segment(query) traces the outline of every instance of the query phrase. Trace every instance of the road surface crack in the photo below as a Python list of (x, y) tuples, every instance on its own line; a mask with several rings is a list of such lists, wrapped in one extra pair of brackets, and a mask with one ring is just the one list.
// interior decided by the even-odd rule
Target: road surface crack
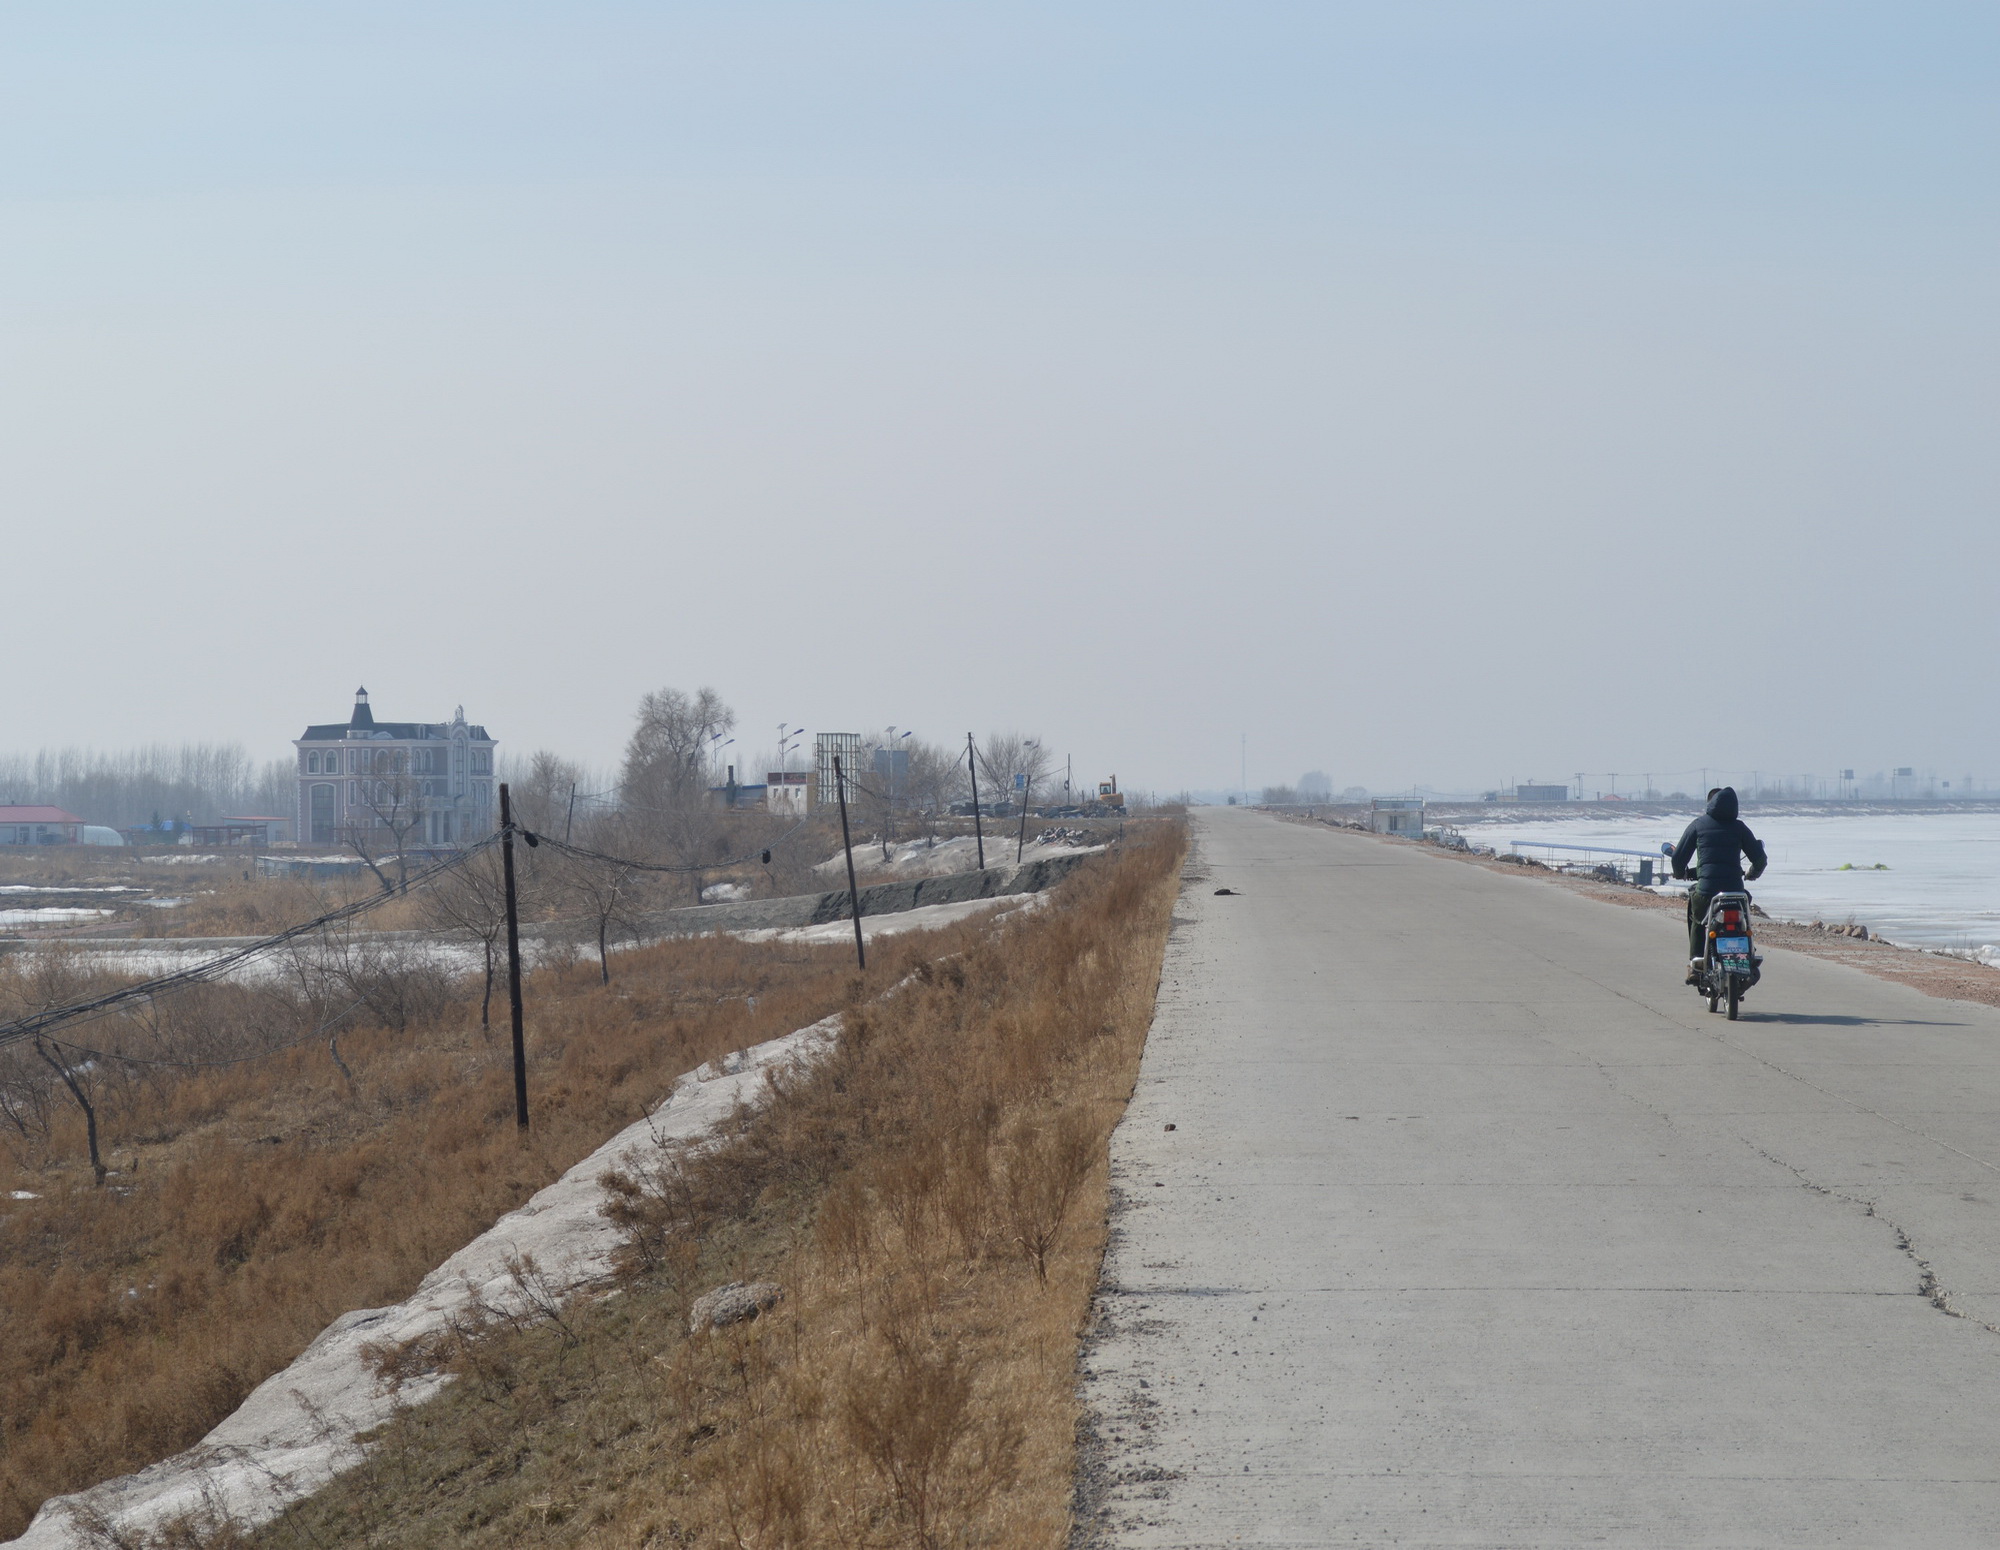
[[(1736, 1138), (1761, 1157), (1793, 1174), (1802, 1186), (1818, 1194), (1859, 1208), (1865, 1216), (1881, 1221), (1894, 1234), (1896, 1246), (1917, 1270), (1919, 1294), (1937, 1311), (2000, 1336), (2000, 1327), (1961, 1308), (1929, 1259), (1920, 1251), (1908, 1230), (1880, 1210), (1876, 1201), (1822, 1183), (1744, 1134)], [(1992, 1171), (2000, 1171), (1990, 1163), (1855, 1100), (1829, 1090), (1782, 1065), (1715, 1033), (1704, 1036), (1849, 1108), (1885, 1122)], [(1624, 1089), (1618, 1081), (1615, 1066), (1573, 1048), (1569, 1052), (1588, 1060), (1613, 1093), (1651, 1114), (1670, 1130), (1679, 1129), (1673, 1113)], [(1646, 1005), (1610, 986), (1602, 987), (1637, 1006)], [(1555, 1048), (1568, 1048), (1543, 1031), (1539, 1036)]]
[(1897, 1247), (1919, 1272), (1919, 1293), (1938, 1311), (1950, 1317), (1975, 1324), (1991, 1333), (2000, 1334), (2000, 1326), (1969, 1313), (1957, 1305), (1932, 1264), (1920, 1251), (1907, 1229), (1879, 1209), (1877, 1202), (1817, 1181), (1800, 1168), (1743, 1136), (1745, 1144), (1767, 1160), (1793, 1174), (1805, 1188), (1825, 1197), (1858, 1207), (1865, 1216), (1882, 1222), (1893, 1233)]

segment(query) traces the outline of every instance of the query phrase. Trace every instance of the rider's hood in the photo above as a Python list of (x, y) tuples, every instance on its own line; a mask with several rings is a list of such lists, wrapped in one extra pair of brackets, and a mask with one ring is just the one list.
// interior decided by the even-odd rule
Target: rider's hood
[(1723, 787), (1707, 802), (1706, 811), (1711, 818), (1724, 823), (1732, 822), (1738, 817), (1739, 809), (1738, 796), (1732, 787)]

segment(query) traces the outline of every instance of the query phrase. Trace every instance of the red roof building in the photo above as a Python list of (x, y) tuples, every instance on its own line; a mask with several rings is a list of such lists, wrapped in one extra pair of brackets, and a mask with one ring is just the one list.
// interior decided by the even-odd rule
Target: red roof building
[(0, 846), (80, 844), (85, 820), (58, 807), (34, 805), (0, 805)]

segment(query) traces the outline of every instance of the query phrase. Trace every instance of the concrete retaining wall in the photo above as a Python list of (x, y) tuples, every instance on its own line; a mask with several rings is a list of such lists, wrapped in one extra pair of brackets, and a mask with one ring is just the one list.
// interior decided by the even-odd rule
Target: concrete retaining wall
[[(1043, 891), (1098, 851), (1088, 850), (1069, 855), (1053, 855), (1024, 865), (874, 884), (859, 891), (860, 912), (864, 918), (904, 912), (918, 907)], [(795, 928), (850, 918), (848, 892), (844, 889), (815, 894), (687, 907), (644, 917), (638, 924), (646, 937), (738, 930)]]

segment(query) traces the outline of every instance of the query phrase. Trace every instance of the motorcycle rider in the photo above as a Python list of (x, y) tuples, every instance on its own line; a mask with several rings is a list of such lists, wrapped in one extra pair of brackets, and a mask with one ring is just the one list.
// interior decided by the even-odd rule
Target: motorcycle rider
[[(1739, 815), (1738, 796), (1732, 787), (1710, 789), (1705, 812), (1690, 823), (1671, 855), (1672, 875), (1677, 879), (1688, 879), (1691, 861), (1695, 866), (1695, 881), (1687, 897), (1690, 962), (1687, 983), (1693, 984), (1705, 953), (1704, 924), (1709, 901), (1718, 893), (1745, 891), (1746, 883), (1760, 877), (1769, 863), (1765, 849)], [(1740, 862), (1745, 856), (1752, 863), (1746, 877)]]

